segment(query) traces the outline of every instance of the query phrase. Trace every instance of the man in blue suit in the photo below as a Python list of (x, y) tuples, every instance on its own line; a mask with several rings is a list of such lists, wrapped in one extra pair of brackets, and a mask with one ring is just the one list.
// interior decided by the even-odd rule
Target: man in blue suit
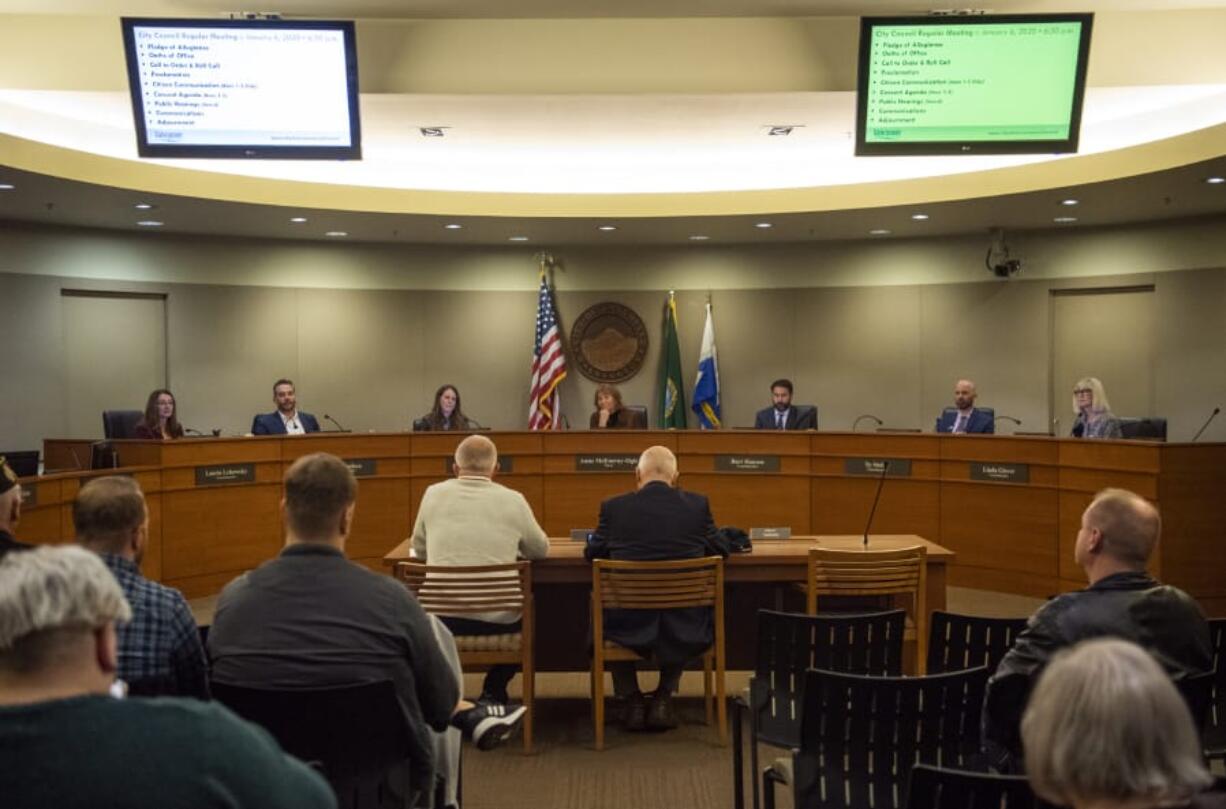
[(793, 385), (789, 379), (777, 379), (771, 384), (772, 406), (759, 411), (755, 415), (754, 429), (805, 430), (817, 430), (817, 412), (816, 407), (799, 408), (792, 405)]
[(319, 432), (321, 427), (313, 414), (297, 411), (294, 381), (282, 378), (274, 384), (274, 401), (278, 409), (271, 413), (256, 415), (250, 432), (254, 435), (270, 435), (301, 434)]
[(994, 418), (992, 414), (975, 408), (974, 403), (978, 392), (973, 381), (963, 379), (957, 382), (954, 390), (955, 408), (946, 408), (936, 422), (936, 433), (965, 433), (994, 434)]

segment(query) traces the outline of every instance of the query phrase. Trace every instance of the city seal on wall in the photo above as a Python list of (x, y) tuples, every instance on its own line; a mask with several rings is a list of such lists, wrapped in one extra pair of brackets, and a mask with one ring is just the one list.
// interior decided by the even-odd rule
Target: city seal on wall
[(642, 367), (648, 348), (648, 336), (643, 321), (633, 310), (619, 303), (603, 302), (594, 305), (585, 310), (572, 325), (570, 335), (571, 353), (581, 373), (589, 379), (598, 382), (616, 383), (625, 381), (636, 375)]

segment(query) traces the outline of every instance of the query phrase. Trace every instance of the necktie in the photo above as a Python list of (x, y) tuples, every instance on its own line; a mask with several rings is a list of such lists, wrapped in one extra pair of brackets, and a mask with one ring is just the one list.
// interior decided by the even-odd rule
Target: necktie
[(952, 432), (955, 433), (960, 433), (965, 432), (966, 416), (960, 412), (957, 417)]
[(784, 429), (784, 420), (783, 422), (784, 415), (781, 411), (776, 411), (776, 429)]

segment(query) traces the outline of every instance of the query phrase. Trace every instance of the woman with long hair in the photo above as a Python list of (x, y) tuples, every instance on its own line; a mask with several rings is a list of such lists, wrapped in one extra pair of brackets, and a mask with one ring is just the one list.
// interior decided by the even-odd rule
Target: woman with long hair
[(168, 440), (184, 438), (184, 430), (177, 418), (177, 404), (174, 396), (168, 389), (155, 389), (148, 397), (143, 416), (134, 429), (134, 437), (139, 439)]
[(454, 385), (444, 384), (436, 391), (432, 408), (428, 414), (414, 423), (414, 430), (439, 431), (472, 430), (469, 420), (462, 411), (460, 395)]
[(1076, 417), (1071, 433), (1073, 437), (1092, 439), (1122, 438), (1121, 424), (1118, 418), (1112, 413), (1101, 381), (1093, 377), (1084, 377), (1075, 384), (1073, 392), (1073, 409)]

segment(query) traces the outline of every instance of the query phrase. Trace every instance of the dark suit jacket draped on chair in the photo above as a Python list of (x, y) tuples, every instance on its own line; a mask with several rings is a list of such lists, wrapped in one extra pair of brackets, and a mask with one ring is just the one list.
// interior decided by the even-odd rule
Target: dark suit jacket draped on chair
[[(816, 406), (800, 405), (793, 405), (787, 409), (787, 418), (784, 429), (791, 430), (817, 429), (817, 410)], [(754, 429), (776, 429), (775, 412), (774, 406), (758, 411), (755, 417)]]
[[(259, 414), (254, 418), (251, 432), (256, 435), (271, 435), (286, 434), (285, 425), (279, 413), (275, 411), (271, 413)], [(297, 415), (306, 433), (320, 432), (320, 426), (315, 416), (306, 412), (298, 411)]]
[[(663, 482), (651, 482), (636, 492), (612, 498), (602, 503), (597, 534), (585, 550), (586, 559), (607, 558), (615, 560), (650, 561), (695, 558), (715, 555), (728, 556), (728, 545), (717, 536), (706, 496), (671, 488)], [(662, 664), (680, 664), (696, 657), (711, 645), (713, 637), (712, 615), (708, 608), (682, 608), (670, 610), (608, 610), (605, 614), (605, 637), (646, 657), (654, 657)]]

